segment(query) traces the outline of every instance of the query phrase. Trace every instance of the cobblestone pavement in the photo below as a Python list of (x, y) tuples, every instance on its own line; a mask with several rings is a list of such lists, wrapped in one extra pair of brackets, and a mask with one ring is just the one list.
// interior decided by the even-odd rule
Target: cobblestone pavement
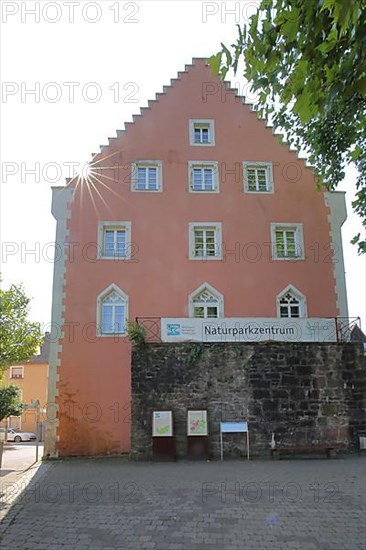
[[(188, 462), (168, 463), (133, 463), (114, 458), (59, 461), (42, 465), (29, 486), (17, 486), (22, 492), (3, 518), (0, 545), (5, 550), (113, 550), (117, 549), (196, 550), (366, 550), (366, 496), (365, 491), (366, 463), (364, 455), (331, 460), (236, 461), (201, 463)], [(15, 493), (13, 485), (7, 493), (6, 487), (2, 487), (6, 499), (14, 500)]]

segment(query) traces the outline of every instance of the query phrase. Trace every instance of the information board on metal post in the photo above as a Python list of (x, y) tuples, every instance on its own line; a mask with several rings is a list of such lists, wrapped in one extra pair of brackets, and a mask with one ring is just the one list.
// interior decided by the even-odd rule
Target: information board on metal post
[(223, 433), (246, 433), (247, 451), (247, 459), (249, 460), (250, 456), (249, 447), (249, 433), (248, 422), (220, 422), (220, 442), (221, 456), (221, 460), (223, 460)]

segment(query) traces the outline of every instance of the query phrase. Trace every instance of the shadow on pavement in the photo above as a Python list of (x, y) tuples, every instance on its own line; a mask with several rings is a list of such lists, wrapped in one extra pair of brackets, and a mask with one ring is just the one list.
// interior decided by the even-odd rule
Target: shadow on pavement
[[(12, 517), (17, 514), (22, 506), (26, 501), (26, 495), (31, 489), (40, 477), (49, 469), (50, 465), (38, 461), (28, 466), (25, 470), (21, 472), (14, 470), (2, 470), (3, 472), (10, 473), (15, 472), (20, 474), (18, 479), (5, 480), (7, 479), (5, 478), (1, 480), (0, 491), (0, 525), (4, 526), (5, 523), (9, 522)], [(0, 527), (0, 534), (2, 530)]]
[(1, 468), (0, 471), (0, 478), (6, 476), (8, 474), (17, 471), (14, 469), (7, 469)]

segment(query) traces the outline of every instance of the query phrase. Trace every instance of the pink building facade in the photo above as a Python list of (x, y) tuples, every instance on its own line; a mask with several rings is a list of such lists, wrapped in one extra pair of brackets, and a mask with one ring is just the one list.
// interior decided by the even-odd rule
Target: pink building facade
[(348, 315), (340, 228), (346, 217), (344, 194), (317, 191), (313, 173), (298, 156), (280, 141), (244, 100), (212, 74), (204, 59), (196, 59), (138, 115), (93, 158), (88, 179), (70, 181), (67, 186), (54, 188), (52, 211), (57, 221), (56, 241), (64, 256), (54, 265), (53, 322), (60, 330), (51, 347), (49, 401), (56, 404), (49, 422), (45, 451), (48, 456), (91, 455), (128, 452), (130, 448), (130, 344), (125, 336), (126, 320), (141, 317), (330, 317)]

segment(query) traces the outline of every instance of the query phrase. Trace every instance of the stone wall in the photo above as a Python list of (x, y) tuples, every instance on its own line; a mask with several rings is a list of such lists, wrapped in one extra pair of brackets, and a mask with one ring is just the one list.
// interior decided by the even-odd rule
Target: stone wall
[[(273, 432), (277, 446), (301, 444), (337, 444), (346, 450), (357, 449), (359, 430), (366, 429), (366, 371), (362, 345), (355, 343), (322, 344), (314, 343), (246, 343), (202, 344), (192, 343), (166, 344), (160, 343), (135, 346), (132, 355), (132, 454), (137, 458), (151, 458), (152, 411), (162, 409), (173, 410), (177, 457), (186, 457), (186, 426), (187, 410), (191, 408), (207, 409), (209, 425), (209, 450), (212, 458), (219, 458), (219, 423), (223, 420), (249, 420), (251, 454), (268, 454)], [(225, 456), (245, 456), (246, 451), (244, 434), (227, 434), (225, 438)]]

